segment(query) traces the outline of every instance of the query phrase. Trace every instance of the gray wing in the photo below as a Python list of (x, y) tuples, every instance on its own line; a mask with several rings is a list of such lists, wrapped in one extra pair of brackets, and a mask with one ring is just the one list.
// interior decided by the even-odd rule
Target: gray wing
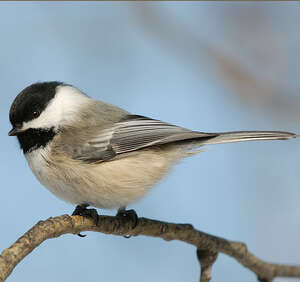
[(90, 163), (107, 161), (112, 159), (121, 154), (130, 152), (153, 146), (191, 139), (203, 138), (203, 139), (215, 137), (217, 134), (209, 133), (196, 132), (167, 123), (141, 116), (133, 115), (128, 115), (115, 124), (111, 127), (103, 130), (95, 137), (84, 144), (80, 151), (73, 155), (73, 159), (78, 159)]

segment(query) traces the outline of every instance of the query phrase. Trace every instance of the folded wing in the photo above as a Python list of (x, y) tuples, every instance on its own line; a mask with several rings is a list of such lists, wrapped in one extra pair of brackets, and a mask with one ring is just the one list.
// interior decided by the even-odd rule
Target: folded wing
[(128, 115), (117, 123), (115, 123), (113, 127), (100, 131), (98, 136), (88, 141), (83, 147), (80, 153), (75, 154), (73, 158), (82, 160), (89, 163), (106, 161), (110, 160), (118, 155), (134, 151), (153, 146), (176, 142), (179, 141), (203, 138), (203, 140), (217, 136), (215, 133), (205, 133), (193, 131), (167, 123), (141, 116), (133, 115)]
[(95, 137), (88, 141), (73, 154), (73, 158), (81, 160), (88, 163), (108, 161), (122, 154), (139, 150), (148, 147), (173, 143), (186, 140), (189, 144), (192, 140), (195, 147), (204, 145), (246, 141), (269, 140), (283, 140), (297, 137), (295, 133), (276, 131), (240, 131), (232, 132), (206, 133), (193, 131), (177, 126), (157, 120), (151, 119), (143, 116), (131, 115), (127, 116), (109, 128), (103, 130)]

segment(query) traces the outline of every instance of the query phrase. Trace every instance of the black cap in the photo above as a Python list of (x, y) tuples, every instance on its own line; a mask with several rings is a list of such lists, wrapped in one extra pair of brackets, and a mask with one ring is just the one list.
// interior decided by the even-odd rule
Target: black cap
[(9, 118), (11, 123), (13, 127), (17, 127), (23, 123), (23, 122), (27, 122), (35, 118), (45, 109), (48, 104), (54, 97), (56, 93), (56, 87), (64, 83), (56, 81), (52, 81), (50, 82), (42, 82), (33, 84), (27, 87), (20, 92), (13, 102), (10, 109)]

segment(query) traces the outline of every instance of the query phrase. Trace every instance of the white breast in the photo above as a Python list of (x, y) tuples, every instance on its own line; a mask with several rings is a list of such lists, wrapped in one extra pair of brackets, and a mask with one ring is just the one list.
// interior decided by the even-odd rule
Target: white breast
[(58, 197), (68, 202), (75, 204), (88, 204), (95, 207), (107, 209), (112, 208), (117, 208), (129, 205), (145, 195), (149, 189), (155, 184), (169, 171), (173, 164), (183, 157), (182, 153), (171, 150), (141, 150), (132, 155), (116, 160), (96, 164), (88, 164), (70, 159), (66, 157), (53, 160), (49, 151), (51, 147), (48, 145), (47, 147), (38, 149), (26, 154), (26, 158), (32, 171), (41, 183), (49, 190)]
[(45, 185), (45, 180), (46, 182), (48, 174), (47, 163), (47, 158), (48, 150), (46, 149), (40, 148), (38, 149), (25, 154), (25, 156), (30, 167), (33, 172), (40, 182)]
[(65, 177), (61, 177), (65, 173), (59, 168), (60, 174), (56, 173), (55, 164), (49, 162), (49, 153), (50, 147), (49, 145), (44, 148), (40, 148), (31, 152), (25, 154), (28, 163), (32, 171), (39, 181), (45, 187), (58, 197), (68, 202), (76, 204), (82, 204), (82, 199), (80, 194), (75, 191), (71, 183), (67, 181)]

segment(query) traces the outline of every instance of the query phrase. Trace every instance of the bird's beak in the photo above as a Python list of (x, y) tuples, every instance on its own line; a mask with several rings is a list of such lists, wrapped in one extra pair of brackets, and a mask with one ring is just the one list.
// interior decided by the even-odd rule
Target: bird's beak
[(23, 133), (23, 130), (15, 127), (11, 129), (8, 134), (10, 136), (15, 136), (21, 133), (22, 131)]

